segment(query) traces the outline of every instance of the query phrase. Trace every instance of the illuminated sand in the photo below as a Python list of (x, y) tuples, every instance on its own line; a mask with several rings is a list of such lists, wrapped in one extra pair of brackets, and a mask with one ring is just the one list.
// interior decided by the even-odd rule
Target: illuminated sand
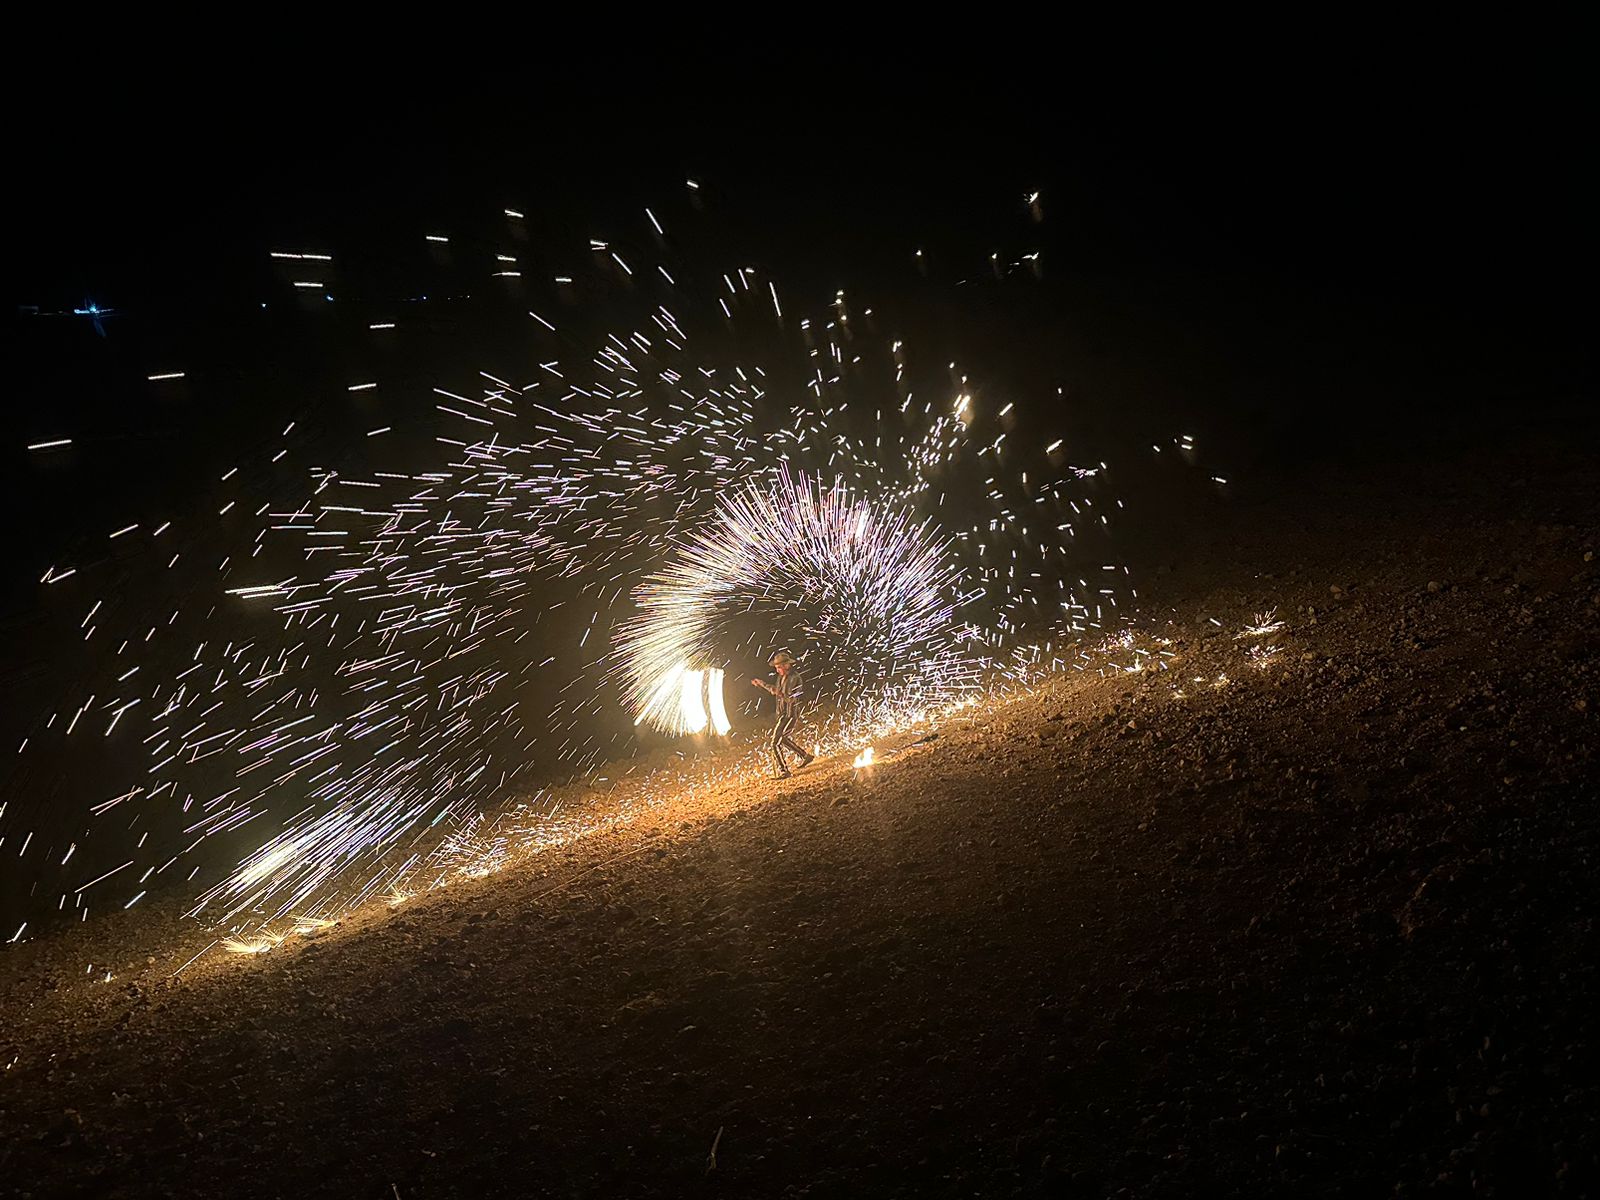
[[(1061, 671), (1012, 701), (878, 741), (872, 768), (851, 769), (857, 746), (782, 784), (726, 781), (506, 866), (291, 938), (259, 956), (211, 952), (169, 978), (200, 945), (173, 947), (169, 914), (134, 909), (65, 938), (13, 946), (5, 959), (2, 1103), (15, 1134), (8, 1167), (59, 1191), (93, 1168), (117, 1186), (202, 1193), (226, 1176), (242, 1195), (394, 1188), (403, 1196), (702, 1189), (715, 1140), (718, 1186), (771, 1195), (794, 1183), (914, 1196), (953, 1178), (974, 1192), (1019, 1178), (1132, 1187), (1158, 1169), (1177, 1190), (1266, 1192), (1431, 1181), (1487, 1140), (1580, 1171), (1584, 1048), (1595, 1045), (1596, 974), (1582, 931), (1595, 916), (1582, 857), (1593, 836), (1582, 633), (1598, 593), (1580, 529), (1464, 518), (1425, 546), (1415, 539), (1415, 509), (1430, 493), (1410, 480), (1386, 516), (1347, 496), (1248, 545), (1235, 533), (1165, 620), (1104, 673)], [(1554, 1086), (1504, 1100), (1524, 1060), (1549, 1065)], [(1381, 1150), (1394, 1121), (1413, 1129), (1405, 1154)], [(1365, 512), (1338, 542), (1328, 531), (1341, 511)]]

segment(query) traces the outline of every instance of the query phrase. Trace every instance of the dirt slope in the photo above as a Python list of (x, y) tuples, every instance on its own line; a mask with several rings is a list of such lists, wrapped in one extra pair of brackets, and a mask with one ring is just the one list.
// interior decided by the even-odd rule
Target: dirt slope
[[(159, 910), (0, 959), (0, 1189), (7, 1196), (726, 1196), (1591, 1194), (1597, 1172), (1596, 783), (1597, 488), (1586, 463), (1548, 450), (1517, 461), (1303, 481), (1292, 504), (1268, 494), (1194, 537), (1161, 581), (1144, 627), (1170, 640), (1170, 670), (1104, 677), (1069, 672), (1032, 695), (892, 753), (869, 774), (823, 764), (765, 795), (723, 795), (546, 856), (535, 864), (257, 958), (224, 960), (173, 981)], [(106, 985), (77, 979), (91, 939), (116, 937), (116, 977)], [(1235, 637), (1255, 613), (1274, 606), (1289, 628), (1263, 639)], [(1282, 648), (1263, 668), (1245, 656), (1263, 642)]]

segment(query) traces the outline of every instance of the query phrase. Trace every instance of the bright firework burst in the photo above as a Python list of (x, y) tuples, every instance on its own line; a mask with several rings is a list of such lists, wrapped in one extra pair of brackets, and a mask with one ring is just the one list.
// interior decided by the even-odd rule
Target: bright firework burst
[(697, 670), (688, 664), (722, 661), (756, 638), (805, 647), (809, 674), (857, 708), (905, 711), (943, 702), (975, 681), (980, 664), (962, 652), (962, 629), (956, 621), (962, 578), (950, 541), (908, 511), (853, 495), (841, 481), (826, 486), (784, 468), (769, 482), (753, 483), (720, 499), (710, 521), (684, 538), (665, 567), (635, 591), (639, 614), (623, 625), (618, 639), (626, 677), (625, 694), (641, 720), (669, 733), (699, 732), (706, 722), (678, 702), (676, 681)]
[[(509, 802), (527, 828), (541, 821), (539, 784), (582, 774), (633, 749), (634, 724), (679, 734), (732, 729), (722, 677), (783, 641), (801, 648), (848, 729), (882, 728), (956, 700), (996, 674), (1018, 679), (1058, 661), (1050, 642), (1102, 627), (1126, 589), (1124, 569), (1084, 558), (1116, 508), (1100, 491), (1104, 464), (1080, 468), (1006, 443), (1011, 402), (985, 408), (953, 363), (915, 363), (905, 344), (867, 333), (841, 293), (816, 320), (786, 316), (775, 281), (748, 267), (718, 273), (713, 302), (691, 299), (692, 264), (660, 261), (596, 241), (597, 270), (626, 276), (625, 324), (596, 329), (531, 308), (518, 335), (533, 365), (426, 385), (399, 379), (381, 419), (346, 449), (302, 442), (299, 420), (222, 475), (215, 522), (119, 521), (107, 536), (144, 559), (143, 585), (84, 580), (96, 562), (52, 564), (40, 583), (82, 609), (81, 642), (100, 648), (75, 697), (43, 714), (23, 753), (55, 740), (63, 758), (94, 733), (146, 757), (138, 775), (84, 806), (81, 822), (36, 839), (25, 774), (0, 806), (0, 843), (33, 881), (17, 920), (129, 904), (176, 877), (193, 888), (195, 913), (242, 933), (279, 921), (320, 922), (371, 898), (414, 894), (485, 858), (483, 829)], [(368, 402), (380, 388), (363, 376), (340, 390)], [(397, 323), (375, 312), (367, 336), (393, 338)], [(277, 251), (273, 257), (329, 263), (327, 254)], [(194, 381), (176, 370), (149, 379)]]

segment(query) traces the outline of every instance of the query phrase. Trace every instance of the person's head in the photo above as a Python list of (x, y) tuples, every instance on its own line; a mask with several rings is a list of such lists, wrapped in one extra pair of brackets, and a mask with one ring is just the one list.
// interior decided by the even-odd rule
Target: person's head
[(780, 676), (788, 674), (796, 662), (795, 658), (788, 650), (779, 650), (770, 658), (770, 663), (776, 670)]

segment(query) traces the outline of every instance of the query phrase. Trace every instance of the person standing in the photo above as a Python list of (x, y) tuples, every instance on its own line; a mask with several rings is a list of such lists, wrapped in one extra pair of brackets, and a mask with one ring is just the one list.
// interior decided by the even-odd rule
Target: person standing
[(782, 752), (787, 748), (797, 756), (798, 766), (803, 768), (813, 761), (814, 756), (793, 741), (790, 735), (798, 723), (804, 699), (804, 679), (795, 656), (784, 648), (775, 653), (769, 661), (778, 674), (776, 686), (758, 678), (752, 679), (752, 685), (767, 691), (777, 700), (777, 717), (770, 743), (770, 749), (776, 767), (775, 778), (788, 778), (791, 774)]

